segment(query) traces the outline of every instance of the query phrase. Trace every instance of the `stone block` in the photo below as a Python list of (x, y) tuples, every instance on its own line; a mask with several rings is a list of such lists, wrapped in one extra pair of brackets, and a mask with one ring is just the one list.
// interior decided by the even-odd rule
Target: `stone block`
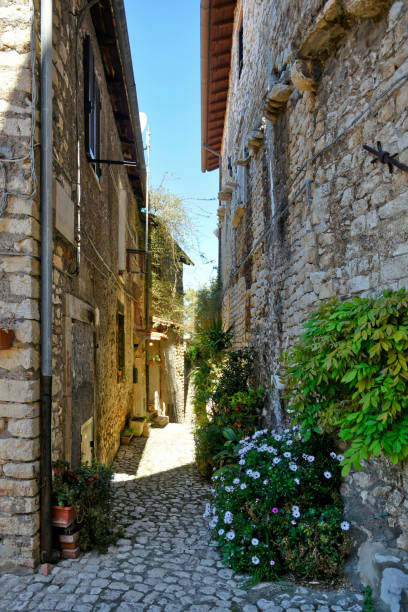
[(30, 480), (14, 480), (1, 478), (0, 481), (0, 496), (33, 497), (39, 493), (38, 483), (36, 479)]
[(5, 217), (0, 220), (0, 233), (5, 232), (12, 234), (21, 234), (27, 237), (32, 237), (38, 240), (40, 239), (40, 227), (39, 223), (35, 219), (31, 217), (21, 218), (13, 218)]
[(291, 66), (291, 78), (292, 82), (296, 88), (302, 91), (314, 91), (317, 89), (320, 78), (320, 70), (318, 64), (310, 60), (297, 59)]
[(348, 283), (349, 291), (351, 293), (357, 293), (368, 290), (370, 286), (370, 281), (368, 276), (357, 276), (355, 277), (350, 279)]
[(0, 368), (10, 371), (20, 368), (38, 370), (39, 366), (40, 358), (39, 352), (33, 348), (24, 349), (22, 348), (15, 348), (13, 347), (7, 350), (0, 351)]
[(16, 437), (25, 438), (35, 438), (40, 435), (40, 418), (34, 418), (32, 419), (8, 419), (8, 429), (9, 433)]
[(20, 272), (28, 274), (39, 275), (40, 271), (40, 262), (32, 257), (21, 255), (23, 256), (2, 256), (0, 263), (0, 269), (7, 273), (18, 273)]
[(30, 497), (20, 496), (10, 496), (12, 495), (2, 496), (0, 494), (0, 513), (2, 512), (10, 514), (20, 514), (36, 512), (39, 510), (40, 502), (40, 495), (35, 495)]
[(384, 205), (378, 210), (378, 214), (381, 219), (386, 219), (407, 211), (408, 207), (407, 198), (406, 194), (401, 194), (401, 195)]
[(6, 463), (3, 467), (3, 471), (5, 476), (11, 478), (15, 478), (32, 479), (36, 477), (39, 473), (40, 466), (39, 461), (34, 462), (26, 463)]
[(20, 380), (2, 379), (0, 382), (0, 401), (7, 402), (19, 402), (23, 403), (36, 401), (40, 399), (40, 380)]
[(40, 407), (39, 403), (26, 404), (24, 403), (0, 402), (0, 417), (9, 418), (33, 418), (39, 416), (40, 412)]
[(39, 298), (40, 292), (40, 288), (39, 281), (31, 276), (25, 275), (16, 276), (12, 275), (9, 281), (11, 294), (25, 296), (29, 298)]
[(37, 321), (29, 320), (24, 320), (26, 321), (16, 323), (14, 327), (15, 337), (17, 341), (25, 344), (28, 343), (38, 344), (40, 341), (40, 326)]
[(408, 574), (397, 568), (386, 568), (382, 574), (381, 583), (381, 589), (380, 594), (381, 600), (389, 606), (390, 612), (401, 612), (402, 594), (408, 592)]
[(0, 515), (0, 534), (14, 535), (19, 536), (32, 536), (38, 531), (40, 523), (39, 513), (37, 512), (33, 514), (17, 515), (14, 516)]
[(352, 15), (356, 17), (369, 19), (378, 15), (382, 13), (389, 4), (389, 0), (342, 0), (345, 11)]
[(28, 439), (8, 437), (9, 438), (0, 438), (0, 460), (23, 461), (33, 461), (39, 458), (40, 452), (40, 448), (39, 439)]
[(402, 256), (394, 257), (383, 264), (381, 272), (382, 278), (386, 282), (390, 280), (398, 280), (403, 277), (407, 276), (408, 268), (408, 255), (400, 255)]
[(25, 238), (14, 242), (14, 249), (18, 252), (25, 253), (29, 253), (35, 255), (39, 255), (39, 243), (35, 240), (31, 238)]

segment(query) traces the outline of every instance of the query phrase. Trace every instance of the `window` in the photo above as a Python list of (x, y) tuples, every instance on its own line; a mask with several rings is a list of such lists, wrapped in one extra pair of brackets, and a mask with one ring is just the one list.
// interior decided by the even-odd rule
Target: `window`
[[(85, 128), (85, 146), (87, 155), (92, 159), (101, 159), (101, 146), (100, 148), (101, 132), (101, 110), (100, 93), (95, 71), (94, 56), (89, 36), (86, 36), (84, 42), (84, 106)], [(94, 171), (99, 179), (101, 175), (101, 168), (100, 164), (93, 164)]]
[(243, 67), (243, 22), (241, 18), (241, 22), (238, 35), (238, 75), (240, 79)]
[(124, 379), (125, 359), (125, 318), (123, 314), (119, 313), (117, 315), (117, 375), (118, 383)]

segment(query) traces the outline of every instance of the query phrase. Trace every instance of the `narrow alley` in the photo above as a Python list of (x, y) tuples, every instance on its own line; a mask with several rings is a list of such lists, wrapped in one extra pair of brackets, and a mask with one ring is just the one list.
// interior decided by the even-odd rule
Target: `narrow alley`
[(250, 612), (261, 610), (272, 612), (358, 612), (362, 610), (362, 594), (340, 590), (328, 592), (311, 590), (288, 583), (262, 583), (247, 591), (243, 586), (244, 577), (223, 566), (219, 553), (211, 541), (209, 532), (202, 516), (209, 487), (201, 480), (193, 461), (193, 437), (185, 425), (170, 424), (164, 429), (153, 429), (149, 439), (137, 438), (130, 445), (121, 447), (114, 463), (116, 495), (114, 511), (125, 531), (125, 536), (107, 554), (87, 553), (74, 560), (64, 560), (57, 565), (50, 576), (5, 574), (0, 579), (0, 609), (5, 612), (17, 611), (66, 612), (105, 612), (118, 611), (180, 612), (186, 610), (201, 612), (224, 610)]

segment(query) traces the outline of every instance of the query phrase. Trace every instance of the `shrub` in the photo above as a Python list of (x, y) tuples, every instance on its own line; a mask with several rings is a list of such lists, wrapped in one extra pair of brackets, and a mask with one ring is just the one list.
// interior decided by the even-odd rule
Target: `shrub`
[(225, 439), (222, 432), (222, 427), (212, 422), (208, 422), (196, 428), (194, 433), (195, 449), (195, 456), (197, 467), (201, 475), (208, 479), (211, 477), (214, 467), (219, 467), (221, 463), (214, 458), (223, 450)]
[(255, 353), (249, 349), (231, 351), (224, 355), (222, 362), (208, 371), (205, 380), (205, 389), (201, 391), (196, 379), (195, 398), (199, 397), (206, 409), (205, 415), (199, 420), (195, 431), (196, 461), (200, 473), (207, 478), (211, 475), (213, 469), (222, 466), (226, 458), (219, 454), (223, 451), (225, 439), (222, 432), (226, 427), (231, 428), (239, 438), (246, 434), (252, 434), (259, 424), (263, 404), (264, 388), (255, 389), (249, 385), (255, 381)]
[(205, 514), (222, 551), (224, 563), (230, 565), (234, 570), (252, 574), (254, 580), (270, 579), (291, 571), (298, 577), (331, 577), (337, 574), (348, 549), (348, 535), (349, 523), (342, 518), (343, 508), (338, 489), (341, 479), (339, 461), (343, 459), (330, 450), (330, 439), (312, 435), (307, 442), (301, 440), (299, 432), (295, 430), (287, 430), (282, 434), (261, 430), (241, 441), (235, 451), (236, 463), (222, 468), (213, 476), (212, 503), (207, 505)]
[(77, 522), (81, 524), (80, 541), (81, 549), (86, 550), (91, 548), (102, 552), (106, 552), (110, 544), (115, 543), (121, 534), (121, 529), (116, 526), (112, 516), (113, 489), (112, 480), (113, 471), (111, 467), (96, 463), (91, 465), (83, 464), (76, 470), (72, 470), (66, 462), (59, 461), (54, 464), (53, 493), (58, 502), (60, 501), (60, 492), (69, 489), (70, 493), (69, 502), (75, 506), (77, 518)]
[(404, 288), (398, 291), (387, 291), (378, 298), (356, 298), (347, 302), (330, 301), (320, 308), (305, 325), (306, 331), (285, 356), (284, 378), (287, 386), (288, 412), (292, 413), (292, 422), (300, 424), (307, 437), (313, 431), (337, 431), (341, 440), (351, 440), (351, 446), (345, 453), (343, 475), (347, 474), (352, 465), (361, 470), (361, 461), (382, 453), (394, 463), (408, 458), (408, 293)]

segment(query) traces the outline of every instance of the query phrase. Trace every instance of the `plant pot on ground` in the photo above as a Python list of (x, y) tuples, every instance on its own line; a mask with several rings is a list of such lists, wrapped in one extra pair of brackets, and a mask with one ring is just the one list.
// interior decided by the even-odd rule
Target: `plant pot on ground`
[(81, 532), (77, 531), (72, 534), (60, 534), (59, 537), (60, 544), (62, 549), (73, 549), (77, 548), (79, 539), (80, 533)]
[(121, 445), (129, 445), (131, 440), (133, 436), (133, 433), (130, 427), (126, 427), (121, 433), (120, 437), (120, 441)]
[(131, 417), (130, 422), (130, 430), (131, 428), (133, 434), (136, 436), (140, 437), (142, 435), (144, 423), (146, 419), (146, 417), (142, 416), (138, 416), (136, 417)]

